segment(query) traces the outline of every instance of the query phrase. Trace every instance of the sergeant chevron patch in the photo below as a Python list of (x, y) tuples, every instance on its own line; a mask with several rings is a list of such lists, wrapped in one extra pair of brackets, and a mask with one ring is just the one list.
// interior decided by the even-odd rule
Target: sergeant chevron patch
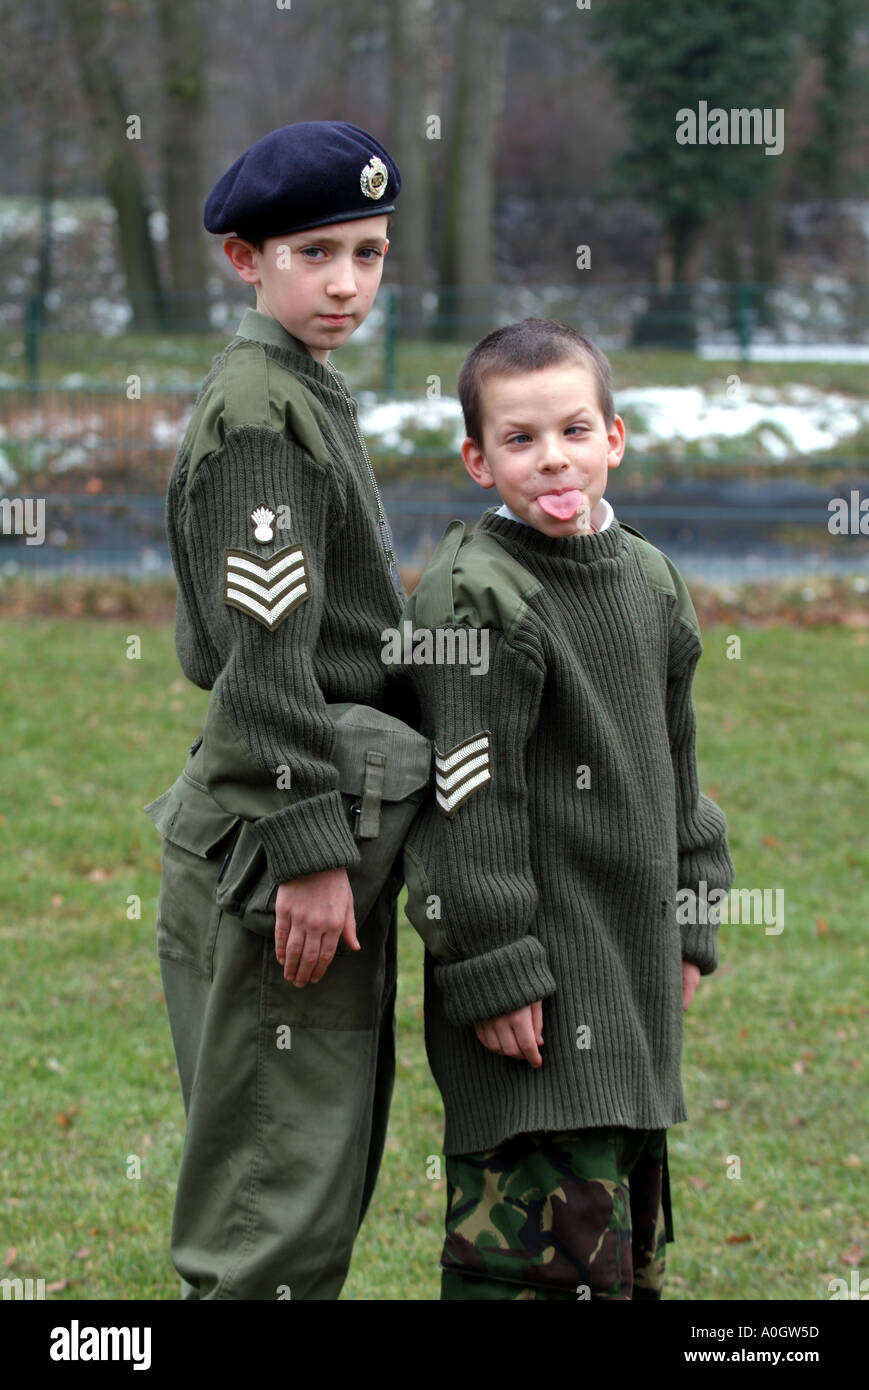
[(225, 557), (224, 601), (228, 605), (250, 614), (272, 632), (294, 609), (309, 597), (308, 574), (304, 548), (300, 543), (287, 547), (267, 559), (245, 550), (226, 550)]
[(485, 731), (464, 741), (445, 754), (435, 748), (436, 800), (439, 809), (450, 818), (465, 800), (491, 778), (490, 765), (490, 736)]

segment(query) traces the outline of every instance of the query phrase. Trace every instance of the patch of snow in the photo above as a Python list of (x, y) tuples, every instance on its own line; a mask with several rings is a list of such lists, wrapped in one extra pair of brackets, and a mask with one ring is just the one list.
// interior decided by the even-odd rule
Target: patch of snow
[(56, 473), (62, 473), (74, 468), (86, 464), (88, 459), (88, 452), (86, 448), (76, 445), (65, 450), (54, 462), (52, 471)]
[(154, 442), (161, 447), (177, 447), (183, 437), (185, 427), (178, 418), (171, 420), (163, 413), (151, 420), (151, 437)]
[(823, 392), (811, 387), (799, 388), (799, 404), (791, 404), (780, 396), (778, 402), (751, 399), (745, 386), (732, 399), (722, 395), (708, 395), (698, 387), (680, 388), (634, 388), (618, 392), (618, 408), (635, 410), (641, 419), (643, 432), (659, 441), (694, 440), (710, 437), (741, 437), (765, 425), (777, 426), (776, 443), (769, 443), (773, 430), (764, 431), (762, 443), (776, 457), (789, 438), (792, 452), (807, 453), (826, 449), (857, 431), (863, 423), (869, 422), (869, 401), (859, 402), (840, 394)]
[(148, 224), (150, 233), (154, 241), (163, 242), (167, 240), (169, 227), (167, 214), (161, 209), (156, 209), (149, 212), (148, 217)]
[(758, 441), (767, 453), (774, 457), (785, 459), (789, 457), (792, 451), (776, 432), (770, 429), (764, 429), (758, 432)]
[(12, 467), (4, 453), (0, 450), (0, 488), (7, 490), (12, 488), (18, 483), (18, 475)]
[[(761, 362), (796, 362), (869, 363), (869, 344), (831, 343), (768, 344), (754, 343), (747, 360)], [(733, 360), (739, 355), (736, 346), (725, 347), (719, 344), (709, 344), (698, 347), (698, 356), (706, 360)]]
[(457, 399), (437, 398), (371, 403), (360, 400), (360, 423), (364, 434), (382, 436), (387, 447), (397, 447), (403, 427), (408, 424), (415, 428), (439, 430), (450, 424), (462, 432), (456, 436), (459, 443), (464, 436), (461, 407)]
[(94, 327), (97, 331), (103, 333), (107, 337), (117, 336), (126, 329), (132, 318), (132, 312), (127, 302), (113, 301), (106, 298), (96, 298), (91, 301)]

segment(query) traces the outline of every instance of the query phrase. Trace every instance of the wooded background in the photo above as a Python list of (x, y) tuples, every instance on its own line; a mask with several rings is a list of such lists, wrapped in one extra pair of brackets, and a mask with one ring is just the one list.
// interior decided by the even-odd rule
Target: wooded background
[[(661, 306), (702, 277), (765, 287), (835, 271), (866, 290), (869, 228), (867, 125), (869, 15), (866, 0), (606, 0), (464, 3), (458, 0), (109, 0), (4, 0), (0, 7), (0, 207), (27, 207), (30, 219), (3, 217), (5, 299), (35, 294), (45, 318), (61, 294), (112, 288), (128, 295), (138, 329), (204, 327), (208, 294), (227, 274), (201, 225), (203, 197), (237, 155), (271, 129), (296, 120), (345, 119), (368, 128), (394, 152), (404, 176), (386, 277), (401, 286), (402, 336), (421, 336), (420, 295), (440, 289), (461, 321), (480, 290), (491, 285), (621, 281), (653, 285)], [(760, 146), (681, 146), (675, 141), (676, 111), (704, 100), (711, 106), (784, 109), (784, 152), (768, 157)], [(58, 237), (58, 201), (104, 194), (116, 213), (114, 244), (95, 255)], [(589, 246), (590, 269), (577, 270), (578, 245)], [(655, 323), (654, 295), (645, 317)]]

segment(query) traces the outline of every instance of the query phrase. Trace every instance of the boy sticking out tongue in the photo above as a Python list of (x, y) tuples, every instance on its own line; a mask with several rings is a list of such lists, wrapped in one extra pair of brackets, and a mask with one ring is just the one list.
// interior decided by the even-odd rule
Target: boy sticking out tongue
[(538, 498), (539, 505), (549, 515), (561, 520), (568, 520), (576, 516), (577, 531), (587, 533), (592, 530), (588, 504), (582, 492), (576, 489), (569, 489), (564, 493), (555, 492), (541, 494)]
[(441, 1298), (487, 1300), (660, 1299), (670, 1223), (666, 1134), (687, 1116), (681, 1079), (682, 1017), (701, 978), (717, 967), (716, 922), (684, 919), (676, 904), (733, 881), (724, 815), (698, 785), (692, 681), (702, 642), (690, 595), (672, 560), (616, 519), (603, 494), (609, 471), (622, 461), (626, 430), (613, 405), (609, 364), (596, 346), (556, 321), (531, 319), (496, 330), (473, 348), (457, 379), (467, 434), (461, 452), (467, 472), (484, 488), (496, 487), (504, 505), (487, 510), (472, 530), (452, 522), (402, 612), (414, 629), (456, 629), (455, 653), (487, 635), (487, 670), (454, 659), (402, 666), (418, 697), (422, 731), (434, 744), (435, 794), (421, 807), (405, 843), (406, 914), (426, 942), (426, 1045), (444, 1103), (447, 1203)]
[(529, 374), (494, 370), (485, 375), (485, 413), (474, 438), (465, 438), (461, 454), (468, 473), (482, 488), (496, 487), (504, 504), (500, 514), (534, 527), (552, 537), (587, 535), (606, 529), (612, 520), (612, 508), (602, 500), (609, 469), (619, 465), (625, 446), (625, 430), (621, 417), (602, 408), (599, 385), (591, 366), (575, 360), (554, 364)]

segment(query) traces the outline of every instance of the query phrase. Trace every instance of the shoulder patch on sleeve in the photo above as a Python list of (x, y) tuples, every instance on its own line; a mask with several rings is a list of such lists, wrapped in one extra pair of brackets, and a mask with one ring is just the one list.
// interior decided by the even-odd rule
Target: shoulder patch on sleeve
[(480, 629), (491, 628), (503, 631), (509, 639), (525, 615), (528, 599), (543, 588), (542, 584), (493, 538), (480, 532), (469, 531), (463, 522), (457, 520), (450, 524), (426, 568), (412, 597), (415, 621), (419, 626), (433, 628), (464, 623)]
[(476, 791), (491, 779), (490, 734), (485, 730), (460, 743), (444, 754), (435, 746), (434, 754), (436, 803), (443, 814), (451, 818), (461, 805)]
[(249, 614), (269, 630), (273, 632), (291, 612), (310, 596), (308, 569), (304, 546), (296, 543), (265, 559), (247, 550), (229, 548), (224, 555), (224, 603)]

